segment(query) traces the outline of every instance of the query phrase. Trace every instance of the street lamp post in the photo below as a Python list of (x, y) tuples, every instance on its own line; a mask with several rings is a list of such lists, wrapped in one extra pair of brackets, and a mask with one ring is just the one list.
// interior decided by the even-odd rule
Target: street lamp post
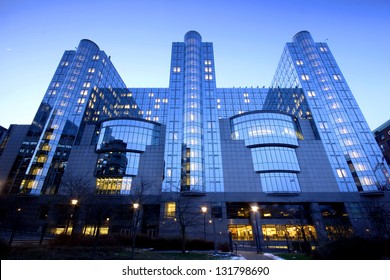
[(212, 221), (211, 219), (213, 226), (213, 234), (214, 250), (214, 254), (217, 254), (216, 234), (215, 221), (216, 221), (214, 216), (212, 216)]
[(202, 212), (204, 216), (204, 240), (206, 240), (206, 221), (207, 207), (203, 206), (204, 207), (201, 207)]
[[(71, 201), (72, 210), (66, 226), (65, 231), (65, 235), (67, 235), (71, 220), (73, 220), (74, 217), (75, 212), (75, 208), (78, 203), (78, 200), (76, 199), (71, 199), (70, 203)], [(72, 234), (73, 232), (74, 228), (75, 224), (74, 226), (74, 221), (73, 221), (72, 228)]]
[(135, 203), (133, 204), (134, 212), (133, 216), (132, 235), (132, 244), (131, 255), (131, 259), (133, 258), (134, 250), (135, 250), (136, 236), (137, 229), (138, 225), (139, 213), (140, 204), (139, 203)]
[(73, 231), (74, 232), (77, 221), (76, 220), (76, 209), (78, 202), (78, 200), (77, 199), (73, 199), (71, 200), (72, 210), (72, 216), (71, 214), (72, 222), (72, 232), (71, 232), (73, 235)]
[(262, 251), (260, 237), (260, 232), (258, 222), (257, 213), (258, 215), (259, 206), (255, 205), (251, 206), (251, 209), (254, 214), (255, 223), (256, 229), (255, 239), (256, 241), (257, 253), (263, 252)]

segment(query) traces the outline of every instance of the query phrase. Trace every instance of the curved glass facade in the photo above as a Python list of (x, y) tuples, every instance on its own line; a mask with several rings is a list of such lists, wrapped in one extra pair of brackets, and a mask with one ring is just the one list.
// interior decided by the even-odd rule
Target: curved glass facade
[(160, 136), (161, 126), (157, 123), (147, 121), (139, 119), (115, 119), (103, 122), (100, 129), (98, 143), (96, 149), (99, 154), (95, 170), (97, 192), (103, 194), (130, 194), (131, 190), (132, 178), (138, 175), (138, 172), (141, 153), (145, 152), (148, 145), (158, 145), (160, 141)]
[(235, 140), (244, 140), (247, 147), (263, 146), (275, 144), (285, 146), (298, 147), (298, 143), (293, 120), (292, 120), (291, 116), (285, 114), (264, 112), (254, 111), (255, 112), (246, 113), (241, 115), (235, 116), (231, 118), (232, 128), (232, 138)]
[(159, 143), (160, 131), (160, 125), (156, 123), (146, 121), (138, 119), (119, 119), (115, 120), (110, 120), (102, 123), (96, 151), (105, 150), (126, 150), (144, 152), (147, 145), (156, 145)]
[(260, 174), (262, 189), (265, 192), (300, 192), (300, 187), (296, 173), (300, 172), (300, 169), (295, 151), (295, 148), (299, 146), (295, 127), (292, 116), (274, 112), (260, 111), (256, 111), (236, 116), (231, 118), (232, 136), (233, 140), (244, 140), (245, 146), (251, 149), (252, 156), (252, 160), (254, 171)]
[(257, 148), (251, 148), (254, 170), (257, 172), (286, 171), (294, 171), (299, 172), (300, 170), (297, 157), (294, 149), (286, 147), (261, 147)]

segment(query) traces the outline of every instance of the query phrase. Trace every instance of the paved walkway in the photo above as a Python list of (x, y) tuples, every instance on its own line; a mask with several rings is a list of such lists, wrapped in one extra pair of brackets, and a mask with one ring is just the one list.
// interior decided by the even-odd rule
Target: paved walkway
[(280, 260), (282, 259), (274, 255), (267, 253), (262, 253), (258, 254), (254, 251), (237, 251), (237, 254), (241, 256), (247, 260)]

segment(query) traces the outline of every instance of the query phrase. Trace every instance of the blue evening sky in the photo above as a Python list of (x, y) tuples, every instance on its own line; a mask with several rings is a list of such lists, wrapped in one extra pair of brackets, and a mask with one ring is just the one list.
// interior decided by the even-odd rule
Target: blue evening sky
[(80, 0), (51, 1), (39, 0), (0, 0), (0, 125), (7, 128), (11, 124), (30, 124), (64, 51), (75, 49), (81, 39), (87, 38), (93, 41), (110, 56), (116, 68), (128, 87), (168, 87), (171, 42), (183, 41), (184, 34), (190, 30), (196, 30), (202, 35), (203, 41), (213, 42), (216, 62), (217, 87), (248, 86), (269, 86), (286, 42), (290, 42), (295, 34), (302, 30), (309, 30), (316, 42), (327, 41), (372, 130), (390, 119), (389, 99), (390, 63), (390, 0), (237, 0), (233, 1), (227, 0), (127, 0), (94, 1)]

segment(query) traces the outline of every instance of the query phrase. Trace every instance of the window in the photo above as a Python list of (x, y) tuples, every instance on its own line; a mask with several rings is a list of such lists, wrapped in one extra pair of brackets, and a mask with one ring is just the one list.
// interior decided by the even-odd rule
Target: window
[(362, 178), (361, 177), (361, 181), (362, 185), (368, 186), (370, 185), (374, 185), (374, 181), (372, 180), (373, 179), (367, 176), (366, 176)]
[(303, 64), (303, 60), (300, 60), (300, 59), (296, 61), (296, 63), (298, 66), (302, 66)]
[(212, 64), (211, 60), (205, 60), (204, 63), (206, 65), (211, 65)]
[(174, 202), (169, 202), (165, 203), (165, 218), (173, 218), (175, 217), (176, 207), (176, 203)]
[(327, 48), (325, 47), (320, 47), (320, 51), (323, 52), (327, 52)]
[(342, 79), (341, 76), (342, 75), (334, 74), (333, 76), (334, 80), (338, 81)]
[(356, 163), (355, 165), (354, 163), (355, 170), (359, 171), (363, 171), (367, 170), (367, 168), (365, 164), (360, 163)]
[(309, 80), (309, 75), (304, 74), (302, 75), (301, 76), (302, 80), (307, 81)]
[(213, 76), (211, 75), (205, 75), (205, 79), (208, 80), (212, 80), (213, 78)]
[(231, 232), (233, 241), (234, 240), (253, 240), (253, 237), (252, 226), (248, 225), (228, 225), (228, 230)]
[(181, 72), (181, 68), (179, 67), (173, 67), (173, 72), (176, 73), (180, 73)]
[(308, 96), (311, 97), (315, 97), (316, 95), (317, 94), (313, 91), (308, 91)]
[[(45, 163), (47, 159), (47, 156), (45, 155), (40, 155), (37, 160), (37, 162), (41, 163)], [(45, 147), (43, 147), (42, 150), (45, 150)]]
[(343, 178), (347, 177), (347, 174), (345, 169), (340, 168), (336, 170), (337, 172), (337, 174), (339, 178)]
[(350, 146), (354, 145), (354, 142), (350, 139), (344, 139), (343, 141), (345, 146)]

